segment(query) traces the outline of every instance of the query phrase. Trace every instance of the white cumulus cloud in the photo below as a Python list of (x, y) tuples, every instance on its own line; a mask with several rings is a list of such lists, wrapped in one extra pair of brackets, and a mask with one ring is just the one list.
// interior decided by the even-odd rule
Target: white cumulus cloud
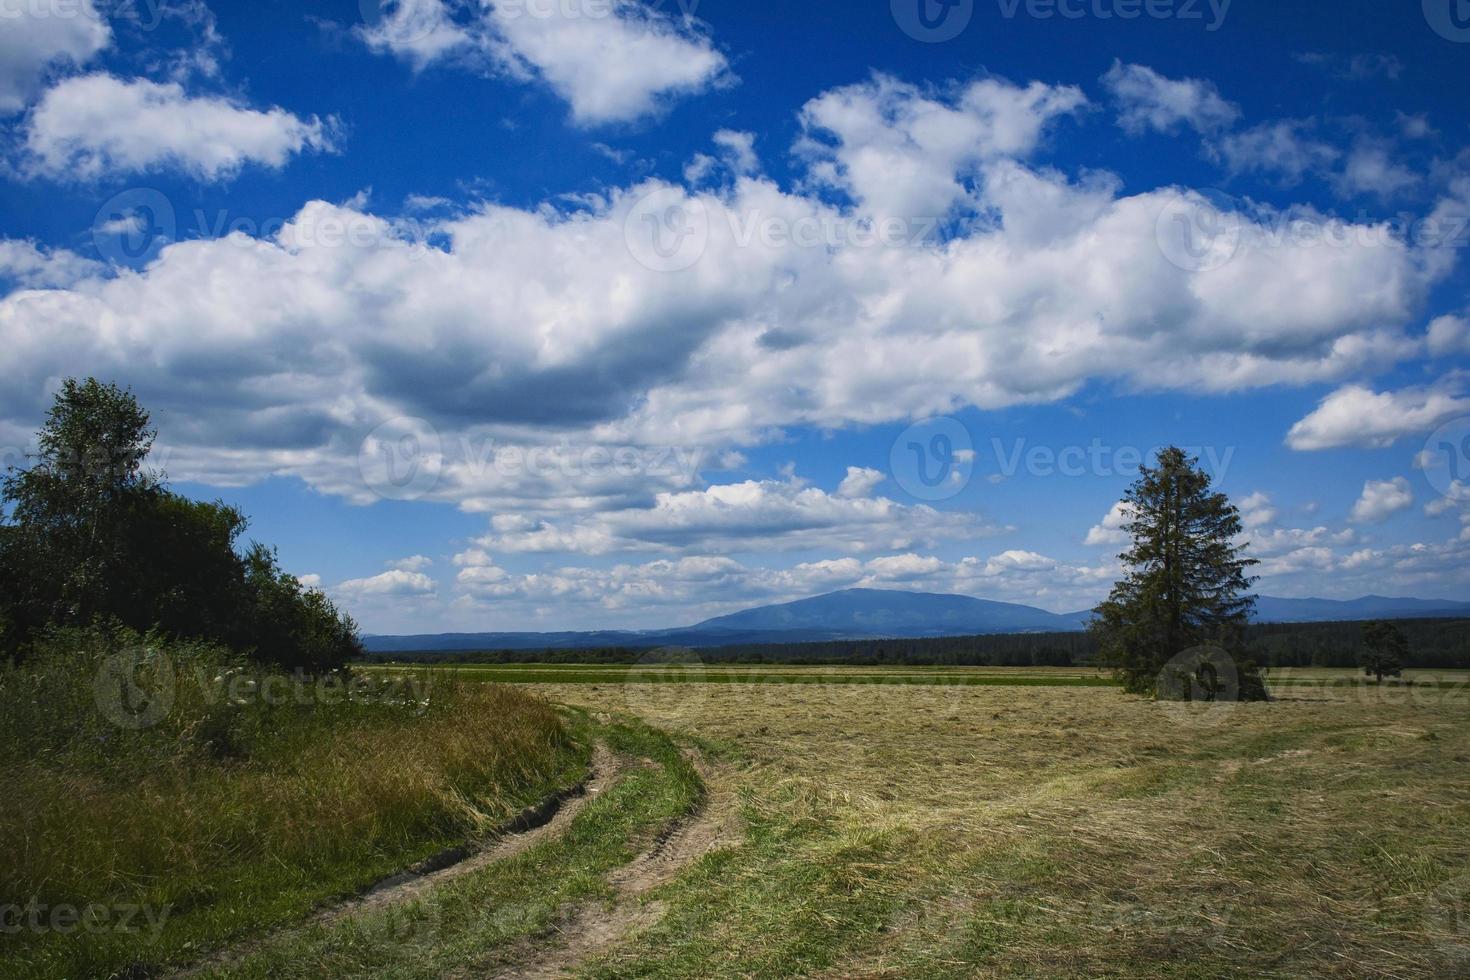
[(0, 11), (0, 116), (16, 113), (26, 107), (41, 89), (48, 70), (59, 65), (80, 66), (111, 44), (111, 30), (91, 0), (77, 0), (72, 4), (15, 3)]
[(1470, 354), (1470, 320), (1460, 316), (1446, 315), (1434, 319), (1429, 326), (1426, 339), (1429, 353), (1437, 357)]
[(659, 5), (636, 0), (592, 0), (580, 3), (546, 3), (523, 0), (485, 0), (467, 17), (457, 16), (456, 8), (440, 0), (397, 0), (383, 3), (375, 21), (355, 30), (371, 50), (395, 55), (419, 70), (440, 62), (475, 65), (522, 80), (540, 80), (571, 106), (573, 121), (589, 126), (626, 122), (657, 113), (675, 99), (735, 81), (727, 60), (692, 16), (674, 17)]
[(838, 488), (837, 495), (844, 498), (861, 498), (869, 496), (876, 487), (886, 479), (886, 475), (881, 471), (872, 468), (856, 467), (848, 467), (846, 474)]
[(1341, 155), (1337, 149), (1312, 135), (1312, 124), (1301, 120), (1281, 120), (1262, 124), (1245, 130), (1226, 134), (1210, 144), (1211, 151), (1233, 174), (1254, 173), (1279, 176), (1287, 184), (1296, 184), (1306, 175), (1327, 171)]
[(1408, 481), (1402, 477), (1396, 477), (1390, 480), (1366, 482), (1361, 495), (1351, 511), (1351, 520), (1356, 523), (1379, 523), (1396, 513), (1410, 508), (1413, 503), (1413, 493)]
[(8, 281), (21, 288), (65, 288), (85, 279), (104, 275), (106, 270), (102, 264), (65, 249), (48, 249), (29, 241), (0, 239), (0, 282)]
[(1352, 446), (1367, 448), (1383, 448), (1406, 436), (1425, 433), (1457, 415), (1470, 414), (1470, 400), (1437, 388), (1408, 388), (1395, 391), (1378, 392), (1356, 384), (1341, 387), (1324, 398), (1316, 409), (1291, 427), (1285, 442), (1293, 449), (1310, 451)]
[(53, 178), (95, 179), (105, 174), (143, 173), (167, 167), (177, 168), (203, 180), (229, 179), (248, 163), (277, 168), (302, 151), (333, 149), (331, 125), (315, 117), (302, 119), (278, 107), (260, 111), (219, 96), (190, 96), (179, 83), (159, 83), (144, 79), (126, 80), (99, 73), (65, 79), (46, 92), (27, 119), (23, 133), (26, 171)]
[(1170, 79), (1145, 66), (1116, 61), (1102, 80), (1118, 106), (1118, 123), (1126, 131), (1135, 135), (1149, 129), (1170, 133), (1185, 124), (1201, 133), (1211, 133), (1231, 126), (1241, 116), (1238, 107), (1222, 98), (1213, 83), (1198, 79)]
[(1089, 529), (1084, 542), (1088, 546), (1117, 545), (1127, 544), (1129, 538), (1124, 526), (1133, 520), (1133, 509), (1125, 500), (1115, 503), (1101, 522)]
[(371, 51), (396, 55), (408, 62), (418, 71), (437, 61), (475, 46), (475, 39), (469, 30), (457, 23), (443, 0), (368, 0), (363, 7), (375, 15), (371, 21), (356, 27), (355, 32)]
[(1005, 157), (1024, 157), (1034, 151), (1051, 119), (1074, 112), (1087, 102), (1078, 88), (1034, 82), (1023, 87), (997, 79), (983, 79), (951, 91), (931, 93), (881, 73), (866, 82), (830, 90), (807, 103), (800, 114), (805, 136), (798, 148), (810, 161), (813, 180), (845, 190), (868, 214), (891, 218), (943, 218), (968, 192), (966, 185), (982, 162)]
[(337, 586), (334, 593), (350, 599), (425, 596), (433, 594), (436, 588), (434, 580), (422, 573), (394, 569), (367, 578), (344, 581)]
[(631, 0), (609, 0), (602, 4), (533, 5), (513, 0), (489, 0), (488, 22), (504, 44), (502, 51), (527, 72), (540, 77), (571, 106), (574, 121), (591, 125), (632, 120), (656, 111), (666, 97), (699, 92), (729, 76), (726, 58), (689, 22), (679, 22), (642, 3)]

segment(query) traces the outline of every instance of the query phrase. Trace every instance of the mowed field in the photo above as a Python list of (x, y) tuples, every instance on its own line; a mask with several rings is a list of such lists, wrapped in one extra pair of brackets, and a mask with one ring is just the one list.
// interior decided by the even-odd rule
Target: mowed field
[[(1105, 673), (1085, 668), (1010, 668), (760, 665), (710, 665), (698, 662), (688, 663), (653, 662), (629, 665), (534, 664), (462, 665), (427, 668), (451, 673), (462, 679), (514, 684), (736, 684), (816, 684), (1074, 686), (1113, 686), (1113, 682)], [(400, 674), (426, 668), (406, 665), (368, 668), (382, 674)]]
[(576, 965), (591, 975), (1059, 976), (1470, 976), (1470, 703), (1462, 672), (1420, 677), (1417, 687), (1363, 688), (1348, 671), (1291, 671), (1277, 678), (1275, 703), (1207, 706), (1154, 703), (1126, 695), (1089, 671), (835, 668), (514, 667), (461, 672), (499, 681), (518, 671), (543, 696), (604, 716), (630, 712), (669, 732), (709, 760), (709, 799), (726, 801), (720, 844), (638, 902), (627, 932)]
[[(633, 665), (605, 664), (541, 664), (449, 665), (426, 668), (451, 673), (463, 679), (514, 684), (641, 684), (664, 683), (771, 684), (846, 684), (990, 686), (1069, 686), (1112, 687), (1116, 684), (1105, 671), (1083, 667), (826, 666), (758, 664), (665, 663), (652, 661)], [(1343, 668), (1278, 668), (1264, 672), (1271, 688), (1317, 687), (1325, 692), (1378, 685), (1359, 670)], [(1384, 687), (1470, 688), (1470, 669), (1407, 669), (1402, 678), (1386, 680)], [(385, 664), (365, 668), (380, 674), (405, 674), (427, 669), (421, 665)]]

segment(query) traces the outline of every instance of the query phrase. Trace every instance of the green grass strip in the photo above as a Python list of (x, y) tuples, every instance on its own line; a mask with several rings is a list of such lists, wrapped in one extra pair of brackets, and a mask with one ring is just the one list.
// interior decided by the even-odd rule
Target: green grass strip
[(462, 680), (514, 684), (682, 684), (696, 683), (719, 684), (808, 684), (831, 685), (930, 686), (1102, 687), (1115, 687), (1117, 682), (1105, 676), (914, 674), (834, 674), (761, 672), (724, 673), (710, 670), (671, 668), (610, 668), (571, 671), (476, 667), (463, 669)]
[(634, 720), (598, 726), (596, 733), (615, 752), (654, 763), (632, 768), (617, 784), (584, 807), (563, 836), (546, 841), (521, 854), (433, 889), (421, 899), (269, 939), (235, 963), (206, 976), (249, 978), (388, 977), (398, 978), (441, 977), (459, 970), (481, 976), (507, 961), (517, 945), (552, 930), (566, 905), (609, 897), (608, 872), (631, 861), (661, 829), (696, 806), (704, 790), (697, 773), (666, 735)]

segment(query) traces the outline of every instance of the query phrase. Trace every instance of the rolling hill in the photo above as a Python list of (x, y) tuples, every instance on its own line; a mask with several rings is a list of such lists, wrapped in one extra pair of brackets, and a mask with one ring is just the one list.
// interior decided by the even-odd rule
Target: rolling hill
[(757, 607), (699, 623), (694, 630), (811, 631), (834, 632), (852, 635), (917, 637), (1012, 632), (1065, 631), (1081, 629), (1089, 613), (1055, 614), (1030, 606), (980, 599), (968, 596), (865, 589), (852, 589), (776, 605)]

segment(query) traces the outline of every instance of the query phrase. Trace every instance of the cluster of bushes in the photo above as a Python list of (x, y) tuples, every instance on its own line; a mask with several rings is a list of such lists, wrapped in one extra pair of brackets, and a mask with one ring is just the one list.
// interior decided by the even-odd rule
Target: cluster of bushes
[(40, 452), (34, 466), (8, 473), (0, 487), (6, 519), (0, 526), (0, 658), (22, 660), (47, 629), (108, 624), (215, 643), (279, 667), (316, 673), (337, 667), (362, 653), (355, 623), (318, 590), (308, 588), (280, 568), (274, 550), (258, 543), (240, 547), (247, 520), (239, 510), (226, 504), (194, 501), (172, 492), (143, 465), (154, 440), (148, 415), (128, 391), (90, 379), (84, 382), (65, 380), (38, 438)]
[[(50, 770), (82, 770), (131, 778), (160, 764), (260, 761), (264, 755), (288, 755), (311, 744), (300, 735), (315, 735), (341, 725), (426, 715), (430, 698), (426, 678), (331, 670), (316, 675), (286, 674), (213, 643), (196, 640), (170, 640), (156, 631), (144, 635), (120, 625), (46, 629), (29, 644), (25, 661), (0, 668), (0, 765), (27, 765)], [(451, 691), (457, 686), (451, 677), (442, 686)]]

